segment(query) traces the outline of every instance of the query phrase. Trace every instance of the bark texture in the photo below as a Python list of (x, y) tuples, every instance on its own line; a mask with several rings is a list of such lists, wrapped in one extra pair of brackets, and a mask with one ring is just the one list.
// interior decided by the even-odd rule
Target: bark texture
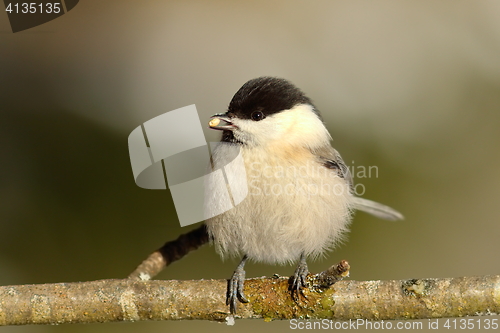
[[(308, 276), (309, 288), (304, 290), (303, 297), (298, 301), (291, 299), (289, 291), (289, 279), (284, 277), (246, 279), (245, 292), (251, 302), (238, 305), (238, 318), (262, 318), (266, 320), (300, 318), (344, 320), (353, 319), (388, 320), (457, 317), (500, 313), (500, 275), (488, 276), (435, 279), (392, 280), (386, 281), (340, 281), (326, 288), (321, 274)], [(165, 281), (140, 281), (132, 279), (119, 280), (103, 280), (88, 282), (9, 286), (0, 287), (0, 325), (85, 323), (150, 320), (177, 320), (190, 319), (224, 321), (230, 319), (229, 309), (225, 304), (227, 280)]]

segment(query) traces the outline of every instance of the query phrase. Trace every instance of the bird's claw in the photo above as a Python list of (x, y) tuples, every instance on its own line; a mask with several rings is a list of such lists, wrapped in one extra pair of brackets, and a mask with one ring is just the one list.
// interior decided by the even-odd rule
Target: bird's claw
[(238, 299), (241, 303), (247, 303), (249, 302), (245, 295), (243, 290), (245, 278), (245, 271), (241, 268), (238, 267), (233, 274), (231, 278), (228, 282), (228, 290), (226, 298), (226, 305), (229, 305), (231, 314), (236, 314), (236, 309)]
[(303, 290), (307, 284), (306, 280), (309, 273), (308, 267), (306, 262), (304, 261), (306, 260), (301, 260), (296, 269), (292, 278), (291, 289), (291, 293), (292, 297), (296, 300), (298, 300), (299, 294), (303, 296), (304, 298), (308, 298), (304, 295)]

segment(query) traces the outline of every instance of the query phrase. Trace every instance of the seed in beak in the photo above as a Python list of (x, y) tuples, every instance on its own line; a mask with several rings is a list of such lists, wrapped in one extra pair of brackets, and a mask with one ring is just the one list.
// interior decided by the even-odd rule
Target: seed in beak
[(218, 125), (219, 125), (220, 121), (220, 119), (218, 118), (214, 118), (209, 121), (209, 125), (210, 127), (214, 127)]

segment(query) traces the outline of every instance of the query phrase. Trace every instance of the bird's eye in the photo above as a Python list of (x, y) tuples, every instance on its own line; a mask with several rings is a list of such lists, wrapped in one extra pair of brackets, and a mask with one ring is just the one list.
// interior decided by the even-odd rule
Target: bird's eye
[(251, 115), (251, 119), (255, 121), (259, 121), (264, 119), (265, 117), (264, 113), (263, 113), (260, 111), (254, 111)]

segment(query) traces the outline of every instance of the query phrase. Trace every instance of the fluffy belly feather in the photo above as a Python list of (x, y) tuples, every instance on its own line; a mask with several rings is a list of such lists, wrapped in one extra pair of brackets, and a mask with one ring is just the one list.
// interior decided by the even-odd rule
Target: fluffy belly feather
[[(303, 253), (311, 257), (316, 257), (334, 246), (345, 232), (351, 219), (350, 208), (350, 196), (348, 184), (332, 170), (327, 169), (304, 152), (300, 153), (294, 152), (278, 151), (265, 154), (247, 149), (243, 151), (245, 171), (240, 177), (246, 177), (248, 188), (248, 194), (244, 200), (233, 209), (207, 220), (207, 226), (218, 252), (222, 255), (246, 255), (255, 261), (271, 263), (283, 263), (295, 261)], [(284, 160), (281, 154), (289, 154)]]

